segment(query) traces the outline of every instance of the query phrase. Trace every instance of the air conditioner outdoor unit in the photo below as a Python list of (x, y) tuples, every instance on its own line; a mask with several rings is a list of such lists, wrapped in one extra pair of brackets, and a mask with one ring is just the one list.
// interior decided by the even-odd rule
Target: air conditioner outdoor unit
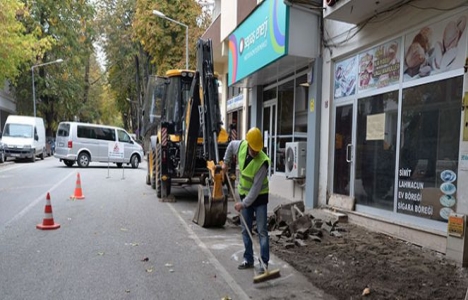
[(307, 142), (290, 142), (286, 144), (285, 153), (286, 165), (285, 169), (286, 177), (290, 179), (299, 178), (304, 178), (306, 175), (306, 148)]

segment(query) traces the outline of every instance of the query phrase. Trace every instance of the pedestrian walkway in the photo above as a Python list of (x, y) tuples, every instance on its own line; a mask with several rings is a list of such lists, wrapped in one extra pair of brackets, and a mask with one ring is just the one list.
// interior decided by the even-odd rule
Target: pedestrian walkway
[[(281, 274), (280, 278), (257, 284), (252, 284), (251, 281), (255, 275), (253, 270), (238, 270), (237, 265), (242, 262), (243, 248), (240, 226), (232, 226), (231, 219), (238, 214), (234, 207), (235, 202), (231, 200), (228, 204), (228, 217), (230, 224), (226, 226), (227, 231), (233, 235), (238, 234), (239, 251), (236, 252), (236, 255), (232, 255), (225, 265), (226, 270), (239, 282), (251, 299), (294, 299), (298, 300), (305, 299), (313, 299), (320, 300), (322, 299), (331, 300), (335, 299), (316, 287), (303, 275), (295, 270), (291, 265), (270, 253), (270, 268), (273, 269), (279, 268)], [(281, 204), (289, 203), (294, 201), (276, 196), (270, 195), (268, 207), (268, 213), (272, 214), (274, 209)], [(259, 250), (258, 238), (254, 235), (254, 252)]]

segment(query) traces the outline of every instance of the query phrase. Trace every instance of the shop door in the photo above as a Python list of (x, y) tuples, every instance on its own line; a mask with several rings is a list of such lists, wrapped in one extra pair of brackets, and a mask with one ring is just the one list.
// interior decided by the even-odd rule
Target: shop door
[(265, 102), (263, 112), (263, 130), (265, 143), (264, 147), (265, 147), (266, 153), (269, 157), (271, 161), (270, 167), (268, 175), (270, 176), (274, 173), (276, 162), (276, 150), (277, 130), (276, 126), (277, 108), (277, 100), (273, 99)]
[(353, 189), (354, 185), (353, 178), (353, 145), (353, 104), (346, 104), (348, 105), (337, 106), (335, 110), (335, 131), (334, 158), (333, 181), (333, 193), (351, 196), (353, 195)]

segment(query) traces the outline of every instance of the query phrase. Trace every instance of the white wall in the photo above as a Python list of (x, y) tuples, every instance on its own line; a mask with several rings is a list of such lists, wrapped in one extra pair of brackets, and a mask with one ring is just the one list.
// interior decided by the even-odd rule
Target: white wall
[(225, 0), (223, 0), (221, 6), (221, 16), (220, 40), (222, 41), (228, 38), (230, 33), (236, 28), (237, 24), (237, 1)]

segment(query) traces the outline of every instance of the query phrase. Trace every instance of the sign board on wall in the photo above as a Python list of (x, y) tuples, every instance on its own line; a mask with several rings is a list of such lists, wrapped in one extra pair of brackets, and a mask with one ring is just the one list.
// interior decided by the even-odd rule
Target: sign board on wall
[(227, 100), (227, 111), (229, 112), (236, 109), (243, 107), (244, 101), (244, 95), (242, 94), (240, 94), (236, 96)]
[(440, 73), (464, 67), (467, 41), (467, 35), (466, 30), (468, 18), (465, 14), (452, 17), (443, 21), (423, 27), (405, 36), (404, 81), (407, 81)]
[(385, 87), (398, 82), (400, 77), (400, 53), (401, 43), (400, 38), (378, 46), (377, 46), (359, 54), (359, 91), (367, 90), (377, 88)]
[(464, 233), (465, 222), (465, 218), (464, 215), (458, 214), (452, 214), (449, 216), (448, 225), (448, 234), (451, 236), (462, 237)]
[(233, 84), (287, 54), (287, 28), (289, 13), (289, 7), (281, 0), (265, 0), (229, 37), (229, 54), (228, 59), (229, 85)]
[(352, 57), (347, 59), (339, 62), (335, 64), (334, 85), (334, 97), (339, 98), (347, 96), (354, 95), (356, 91), (357, 79), (357, 56)]
[(448, 71), (462, 68), (465, 64), (467, 47), (467, 32), (468, 14), (464, 13), (434, 24), (428, 25), (408, 34), (403, 37), (404, 45), (404, 62), (400, 63), (399, 59), (402, 48), (400, 38), (391, 41), (377, 46), (346, 59), (336, 62), (334, 73), (334, 99), (354, 95), (358, 85), (358, 93), (371, 89), (384, 87), (400, 82), (400, 68), (403, 66), (403, 81), (408, 81), (437, 74)]
[(427, 186), (423, 178), (424, 173), (427, 172), (428, 160), (421, 160), (414, 170), (405, 168), (399, 169), (399, 175), (397, 197), (397, 212), (442, 221), (448, 221), (450, 215), (456, 211), (457, 198), (456, 193), (457, 188), (456, 183), (457, 177), (455, 172), (450, 169), (445, 169), (439, 174), (441, 183), (437, 187)]

